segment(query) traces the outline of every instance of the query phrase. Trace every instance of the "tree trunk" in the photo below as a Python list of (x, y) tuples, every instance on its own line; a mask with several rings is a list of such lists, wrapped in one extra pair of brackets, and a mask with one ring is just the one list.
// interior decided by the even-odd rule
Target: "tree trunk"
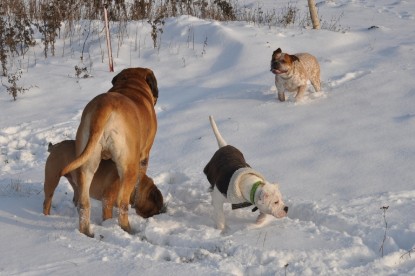
[(320, 23), (319, 18), (317, 12), (315, 0), (308, 0), (308, 4), (311, 18), (313, 27), (313, 29), (320, 29)]

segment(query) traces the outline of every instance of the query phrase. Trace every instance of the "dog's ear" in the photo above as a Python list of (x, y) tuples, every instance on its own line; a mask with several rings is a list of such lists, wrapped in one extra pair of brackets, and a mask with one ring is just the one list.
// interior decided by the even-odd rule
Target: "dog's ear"
[(281, 48), (279, 48), (273, 52), (272, 59), (280, 59), (282, 54), (282, 52)]
[(289, 55), (289, 56), (291, 60), (291, 62), (298, 61), (299, 61), (299, 58), (297, 56), (293, 55)]
[(151, 191), (149, 196), (156, 205), (159, 212), (163, 205), (163, 197), (159, 189), (154, 184), (154, 186)]
[(275, 183), (270, 184), (272, 185), (279, 189), (279, 185), (276, 181)]
[(159, 94), (158, 86), (157, 84), (157, 80), (153, 72), (154, 71), (149, 70), (149, 72), (146, 77), (146, 81), (150, 88), (152, 92), (154, 100), (155, 100), (154, 105), (156, 104)]
[(114, 76), (111, 82), (113, 86), (114, 86), (118, 78), (119, 74), (115, 75), (117, 76)]
[(262, 189), (259, 194), (258, 197), (258, 202), (261, 202), (263, 205), (269, 197), (270, 196), (268, 192), (263, 189)]

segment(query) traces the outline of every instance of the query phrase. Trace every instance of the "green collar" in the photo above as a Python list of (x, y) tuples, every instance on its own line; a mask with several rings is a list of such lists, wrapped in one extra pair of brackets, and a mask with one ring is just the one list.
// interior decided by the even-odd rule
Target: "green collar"
[(259, 186), (263, 184), (262, 181), (258, 181), (254, 183), (251, 190), (250, 195), (250, 199), (251, 203), (255, 205), (255, 196), (256, 190), (257, 190)]

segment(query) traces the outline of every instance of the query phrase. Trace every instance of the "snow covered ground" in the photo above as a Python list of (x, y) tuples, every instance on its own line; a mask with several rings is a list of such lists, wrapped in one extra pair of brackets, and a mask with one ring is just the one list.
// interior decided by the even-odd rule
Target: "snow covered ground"
[[(56, 56), (43, 59), (41, 45), (30, 51), (23, 64), (22, 86), (33, 87), (13, 102), (4, 87), (0, 87), (0, 275), (72, 275), (77, 274), (116, 275), (415, 275), (415, 256), (409, 254), (415, 244), (415, 2), (395, 0), (328, 0), (318, 2), (320, 16), (326, 19), (342, 17), (340, 23), (346, 32), (302, 29), (298, 27), (278, 28), (238, 22), (213, 22), (185, 16), (166, 19), (159, 49), (153, 50), (149, 23), (129, 23), (129, 35), (121, 48), (117, 50), (117, 39), (113, 38), (115, 73), (109, 73), (96, 37), (87, 43), (88, 58), (85, 62), (93, 78), (75, 79), (74, 66), (79, 64), (80, 49), (58, 41)], [(48, 143), (74, 138), (84, 106), (93, 97), (108, 90), (113, 76), (125, 67), (148, 67), (153, 69), (158, 80), (160, 95), (156, 108), (159, 124), (148, 173), (162, 192), (168, 207), (167, 213), (143, 220), (130, 210), (130, 221), (135, 234), (130, 235), (120, 229), (116, 219), (102, 222), (100, 202), (92, 200), (92, 228), (96, 237), (89, 238), (79, 233), (77, 212), (72, 203), (73, 190), (63, 177), (54, 196), (51, 216), (42, 215), (44, 166)], [(235, 211), (225, 208), (229, 231), (224, 234), (214, 228), (208, 183), (202, 171), (217, 147), (207, 116), (214, 115), (223, 137), (243, 152), (248, 163), (272, 181), (278, 181), (289, 210), (288, 217), (280, 220), (269, 217), (261, 227), (254, 224), (256, 216), (249, 208)], [(291, 97), (285, 104), (277, 101), (273, 75), (268, 71), (271, 54), (278, 47), (289, 53), (310, 52), (318, 58), (322, 71), (323, 92), (317, 93), (310, 87), (303, 102), (295, 103)], [(306, 12), (306, 1), (297, 1), (297, 7)], [(260, 2), (266, 7), (275, 7), (274, 0)], [(189, 34), (194, 34), (194, 46), (189, 40)], [(140, 42), (136, 48), (136, 31)]]

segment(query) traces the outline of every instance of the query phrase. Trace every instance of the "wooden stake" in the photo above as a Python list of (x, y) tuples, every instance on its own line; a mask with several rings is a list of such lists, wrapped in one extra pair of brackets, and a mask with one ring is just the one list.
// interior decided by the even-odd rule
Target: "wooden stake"
[(109, 70), (110, 72), (114, 72), (113, 61), (111, 43), (109, 30), (109, 26), (107, 12), (107, 6), (105, 3), (104, 8), (105, 28), (106, 32), (107, 47), (108, 51), (109, 63)]

